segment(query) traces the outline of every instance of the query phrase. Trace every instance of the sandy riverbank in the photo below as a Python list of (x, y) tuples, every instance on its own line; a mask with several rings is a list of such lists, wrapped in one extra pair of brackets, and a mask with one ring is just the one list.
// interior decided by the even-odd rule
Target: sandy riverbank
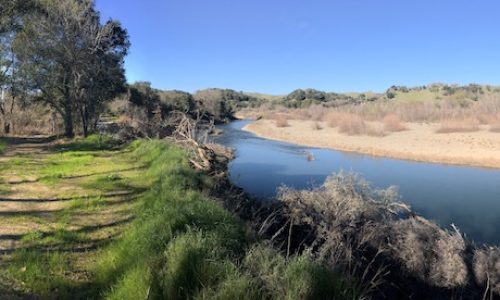
[(475, 132), (439, 134), (435, 132), (437, 125), (433, 124), (407, 124), (409, 130), (391, 133), (384, 137), (366, 136), (350, 136), (339, 133), (336, 128), (332, 128), (320, 123), (322, 130), (313, 129), (314, 121), (288, 121), (289, 127), (276, 127), (274, 120), (259, 120), (247, 125), (243, 129), (261, 137), (316, 147), (329, 148), (344, 151), (356, 152), (370, 155), (429, 162), (487, 167), (492, 168), (500, 168), (500, 133), (487, 131), (487, 127)]

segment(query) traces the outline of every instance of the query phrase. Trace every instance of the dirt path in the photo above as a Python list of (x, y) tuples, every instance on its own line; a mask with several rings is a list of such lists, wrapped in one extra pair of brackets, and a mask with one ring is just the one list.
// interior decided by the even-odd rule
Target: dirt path
[(62, 142), (45, 136), (33, 138), (15, 138), (7, 139), (8, 145), (4, 153), (0, 157), (0, 298), (13, 296), (1, 287), (12, 286), (18, 292), (23, 290), (23, 283), (12, 279), (6, 270), (16, 258), (19, 251), (33, 251), (41, 253), (49, 251), (64, 252), (72, 266), (73, 274), (66, 274), (74, 280), (84, 282), (88, 276), (88, 266), (99, 247), (108, 243), (122, 232), (123, 228), (134, 219), (133, 209), (141, 190), (137, 187), (126, 185), (127, 179), (139, 176), (141, 168), (124, 168), (133, 163), (120, 151), (69, 151), (61, 147), (53, 149)]

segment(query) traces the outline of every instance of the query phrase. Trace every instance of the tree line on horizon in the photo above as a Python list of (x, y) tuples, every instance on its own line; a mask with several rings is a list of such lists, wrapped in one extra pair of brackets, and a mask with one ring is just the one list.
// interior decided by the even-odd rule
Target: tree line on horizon
[(128, 85), (125, 77), (124, 60), (131, 45), (127, 31), (117, 20), (108, 20), (103, 22), (93, 0), (5, 0), (0, 3), (0, 85), (2, 92), (0, 100), (0, 117), (4, 133), (9, 134), (12, 130), (15, 109), (30, 110), (35, 104), (50, 108), (36, 112), (31, 118), (49, 114), (57, 116), (66, 137), (73, 137), (76, 130), (85, 136), (96, 130), (101, 115), (108, 110), (107, 104), (118, 98), (126, 99), (129, 103), (142, 109), (147, 122), (152, 122), (159, 113), (163, 120), (170, 112), (179, 111), (195, 117), (201, 116), (216, 123), (222, 123), (232, 120), (236, 111), (243, 108), (253, 108), (265, 105), (279, 105), (289, 108), (303, 108), (314, 104), (328, 107), (382, 100), (393, 100), (399, 97), (428, 90), (437, 98), (444, 97), (464, 98), (478, 101), (484, 93), (499, 92), (497, 87), (472, 84), (466, 86), (438, 84), (409, 88), (404, 86), (392, 86), (383, 93), (341, 93), (327, 92), (314, 89), (297, 89), (284, 96), (274, 96), (246, 93), (229, 89), (212, 88), (190, 93), (176, 90), (166, 91), (153, 88), (149, 82), (138, 82)]

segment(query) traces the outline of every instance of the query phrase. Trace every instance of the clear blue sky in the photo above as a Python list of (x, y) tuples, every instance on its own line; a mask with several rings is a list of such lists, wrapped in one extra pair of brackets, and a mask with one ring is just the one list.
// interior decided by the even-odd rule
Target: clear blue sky
[(496, 0), (376, 0), (139, 0), (97, 0), (97, 6), (105, 19), (110, 17), (120, 20), (130, 33), (132, 45), (130, 53), (126, 60), (127, 77), (130, 82), (141, 80), (151, 81), (154, 87), (165, 89), (179, 89), (191, 92), (202, 88), (217, 87), (277, 94), (288, 93), (294, 89), (310, 87), (328, 91), (382, 91), (394, 84), (412, 86), (435, 82), (500, 84), (500, 1)]

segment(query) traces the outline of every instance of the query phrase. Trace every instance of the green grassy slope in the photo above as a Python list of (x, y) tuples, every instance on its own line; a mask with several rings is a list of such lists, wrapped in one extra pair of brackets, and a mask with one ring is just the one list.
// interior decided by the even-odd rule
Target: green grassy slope
[[(186, 152), (172, 144), (162, 141), (137, 141), (124, 148), (114, 149), (102, 138), (93, 137), (83, 141), (53, 148), (46, 154), (29, 155), (1, 162), (0, 186), (11, 199), (43, 197), (60, 199), (52, 204), (12, 204), (11, 211), (0, 212), (0, 223), (5, 223), (4, 229), (30, 228), (9, 244), (12, 250), (1, 254), (0, 295), (15, 295), (25, 297), (68, 299), (287, 299), (359, 298), (356, 285), (341, 278), (335, 273), (316, 263), (306, 255), (287, 259), (253, 234), (238, 218), (224, 209), (207, 195), (214, 186), (212, 178), (194, 171), (189, 164)], [(25, 185), (24, 194), (20, 194), (8, 180), (20, 180)], [(11, 176), (16, 172), (23, 175)]]

